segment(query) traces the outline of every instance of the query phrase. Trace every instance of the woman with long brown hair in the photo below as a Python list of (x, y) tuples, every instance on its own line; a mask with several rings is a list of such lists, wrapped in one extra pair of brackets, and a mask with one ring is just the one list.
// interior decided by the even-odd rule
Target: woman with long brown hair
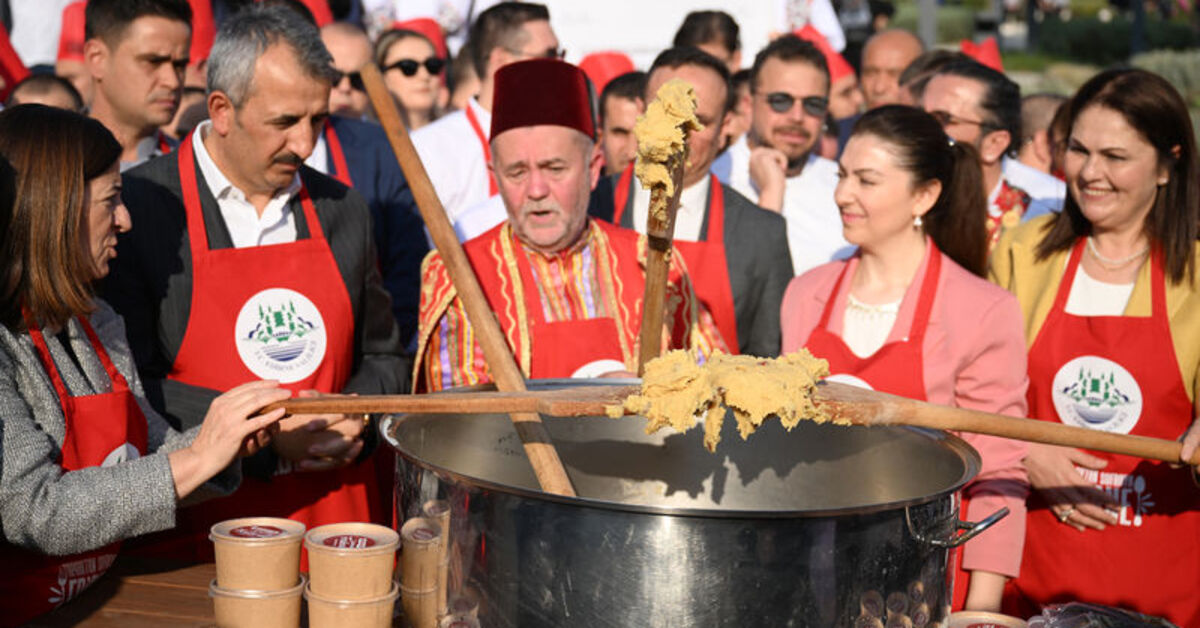
[(0, 181), (0, 234), (0, 432), (0, 561), (6, 573), (0, 580), (0, 625), (19, 625), (56, 607), (98, 578), (112, 562), (123, 539), (173, 526), (178, 501), (232, 491), (238, 480), (238, 466), (229, 463), (267, 442), (267, 430), (283, 415), (282, 409), (254, 417), (259, 408), (290, 396), (274, 382), (256, 382), (237, 387), (214, 401), (202, 425), (181, 435), (171, 430), (146, 401), (125, 337), (123, 321), (93, 291), (93, 283), (107, 274), (118, 234), (131, 228), (129, 215), (121, 201), (119, 163), (121, 147), (101, 123), (78, 114), (39, 105), (22, 105), (0, 112), (0, 153), (11, 167)]
[[(1064, 164), (1068, 193), (1062, 213), (1032, 220), (1003, 237), (992, 261), (993, 279), (1014, 293), (1022, 306), (1029, 349), (1030, 417), (1117, 433), (1174, 439), (1186, 434), (1183, 459), (1187, 459), (1200, 441), (1195, 401), (1200, 391), (1200, 282), (1196, 276), (1200, 229), (1200, 166), (1187, 104), (1163, 78), (1143, 70), (1114, 70), (1098, 74), (1081, 87), (1067, 106), (1068, 134)], [(1031, 445), (1026, 461), (1032, 488), (1024, 569), (1005, 599), (1013, 611), (1028, 616), (1047, 603), (1076, 600), (1126, 607), (1167, 618), (1181, 626), (1200, 626), (1200, 491), (1187, 468), (1101, 452)]]
[[(1016, 299), (982, 278), (987, 250), (982, 175), (977, 155), (969, 145), (950, 141), (934, 117), (918, 109), (892, 105), (870, 110), (857, 121), (839, 163), (839, 181), (835, 193), (846, 239), (859, 249), (849, 260), (826, 263), (791, 281), (783, 301), (781, 319), (784, 352), (804, 347), (829, 362), (833, 378), (898, 395), (941, 404), (1020, 416), (1025, 416), (1025, 354)], [(984, 535), (968, 543), (961, 554), (954, 608), (998, 610), (1005, 578), (1017, 576), (1024, 530), (1025, 472), (1020, 462), (1025, 450), (1023, 443), (970, 434), (962, 436), (982, 454), (982, 471), (963, 491), (965, 516), (975, 522), (1007, 506), (1011, 514)]]

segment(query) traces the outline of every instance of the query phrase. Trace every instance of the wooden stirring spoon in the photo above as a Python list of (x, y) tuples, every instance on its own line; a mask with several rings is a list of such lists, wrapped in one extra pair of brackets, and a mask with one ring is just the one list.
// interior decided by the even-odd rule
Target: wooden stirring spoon
[[(1095, 450), (1169, 462), (1180, 462), (1181, 444), (1175, 441), (1111, 433), (1037, 420), (995, 414), (922, 402), (836, 382), (823, 381), (817, 387), (814, 399), (835, 418), (866, 426), (890, 426), (903, 425), (984, 434), (1039, 443)], [(400, 412), (473, 413), (532, 412), (560, 416), (604, 416), (608, 407), (621, 404), (628, 395), (639, 393), (639, 386), (621, 385), (600, 385), (571, 387), (548, 391), (445, 393), (422, 395), (331, 397), (289, 400), (275, 405), (297, 413), (396, 413)], [(1188, 463), (1200, 464), (1200, 453)]]

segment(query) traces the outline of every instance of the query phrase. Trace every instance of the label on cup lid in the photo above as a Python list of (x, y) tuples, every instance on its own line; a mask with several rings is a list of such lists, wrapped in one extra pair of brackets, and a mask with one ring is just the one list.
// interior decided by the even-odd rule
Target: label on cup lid
[(437, 535), (435, 531), (429, 528), (418, 528), (412, 531), (411, 536), (414, 540), (425, 541), (435, 539)]
[(340, 549), (361, 549), (375, 546), (377, 543), (375, 539), (367, 536), (350, 534), (345, 534), (328, 537), (323, 541), (323, 545)]
[(284, 530), (275, 526), (265, 525), (247, 525), (231, 529), (228, 535), (243, 538), (269, 538), (279, 536), (285, 534)]

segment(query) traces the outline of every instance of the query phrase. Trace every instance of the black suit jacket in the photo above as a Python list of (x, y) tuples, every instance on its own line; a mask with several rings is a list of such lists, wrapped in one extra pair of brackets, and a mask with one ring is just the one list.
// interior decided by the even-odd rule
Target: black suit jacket
[[(786, 222), (782, 216), (759, 207), (729, 186), (722, 184), (725, 204), (724, 235), (727, 268), (733, 297), (740, 353), (765, 357), (778, 356), (781, 348), (780, 312), (783, 295), (793, 272), (786, 234)], [(614, 192), (619, 174), (601, 179), (590, 197), (589, 215), (611, 222), (614, 215)], [(630, 194), (619, 226), (633, 228), (633, 194)], [(700, 240), (708, 240), (708, 214), (707, 208), (700, 232)]]
[[(152, 160), (123, 174), (123, 198), (132, 218), (133, 229), (119, 237), (118, 254), (102, 287), (103, 297), (125, 318), (129, 342), (150, 402), (179, 430), (200, 424), (211, 402), (220, 392), (165, 379), (180, 348), (188, 321), (192, 299), (205, 298), (192, 293), (191, 260), (176, 152)], [(337, 181), (304, 166), (300, 172), (348, 292), (354, 316), (353, 371), (342, 392), (380, 395), (408, 390), (412, 359), (403, 354), (398, 328), (392, 315), (390, 297), (381, 284), (373, 246), (370, 213), (362, 197)], [(232, 240), (197, 163), (196, 174), (209, 245), (213, 248), (231, 248)], [(309, 238), (309, 229), (297, 199), (293, 198), (290, 207), (294, 214), (298, 238)]]

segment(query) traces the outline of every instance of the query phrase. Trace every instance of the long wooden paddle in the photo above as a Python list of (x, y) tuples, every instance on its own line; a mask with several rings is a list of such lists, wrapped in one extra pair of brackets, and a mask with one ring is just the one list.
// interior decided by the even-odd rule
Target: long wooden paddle
[(662, 335), (665, 304), (665, 291), (668, 280), (674, 228), (682, 187), (683, 171), (687, 156), (686, 143), (682, 153), (673, 157), (670, 166), (674, 192), (669, 198), (664, 187), (654, 186), (651, 190), (646, 236), (647, 240), (645, 285), (643, 299), (643, 313), (639, 337), (639, 350), (638, 373), (643, 374), (646, 363), (660, 355), (662, 348)]
[[(366, 90), (411, 189), (427, 228), (463, 304), (497, 387), (503, 391), (525, 391), (525, 380), (510, 351), (502, 331), (484, 296), (472, 269), (400, 118), (392, 96), (386, 87), (379, 71), (372, 63), (367, 63), (360, 71)], [(571, 496), (576, 495), (559, 457), (538, 415), (532, 412), (516, 412), (510, 415), (541, 487), (546, 492)], [(458, 150), (463, 147), (447, 146), (446, 150)]]
[[(1181, 443), (1168, 440), (1117, 434), (1037, 420), (1012, 417), (967, 409), (936, 405), (826, 380), (818, 385), (814, 398), (833, 416), (859, 425), (876, 426), (906, 425), (953, 431), (985, 434), (1019, 440), (1101, 451), (1169, 462), (1180, 462)], [(431, 395), (336, 397), (289, 400), (278, 405), (297, 413), (335, 413), (445, 412), (470, 413), (531, 412), (561, 416), (603, 416), (607, 407), (622, 403), (626, 397), (639, 391), (639, 386), (614, 385), (569, 387), (550, 391), (445, 393)], [(1199, 453), (1189, 463), (1200, 464)]]

